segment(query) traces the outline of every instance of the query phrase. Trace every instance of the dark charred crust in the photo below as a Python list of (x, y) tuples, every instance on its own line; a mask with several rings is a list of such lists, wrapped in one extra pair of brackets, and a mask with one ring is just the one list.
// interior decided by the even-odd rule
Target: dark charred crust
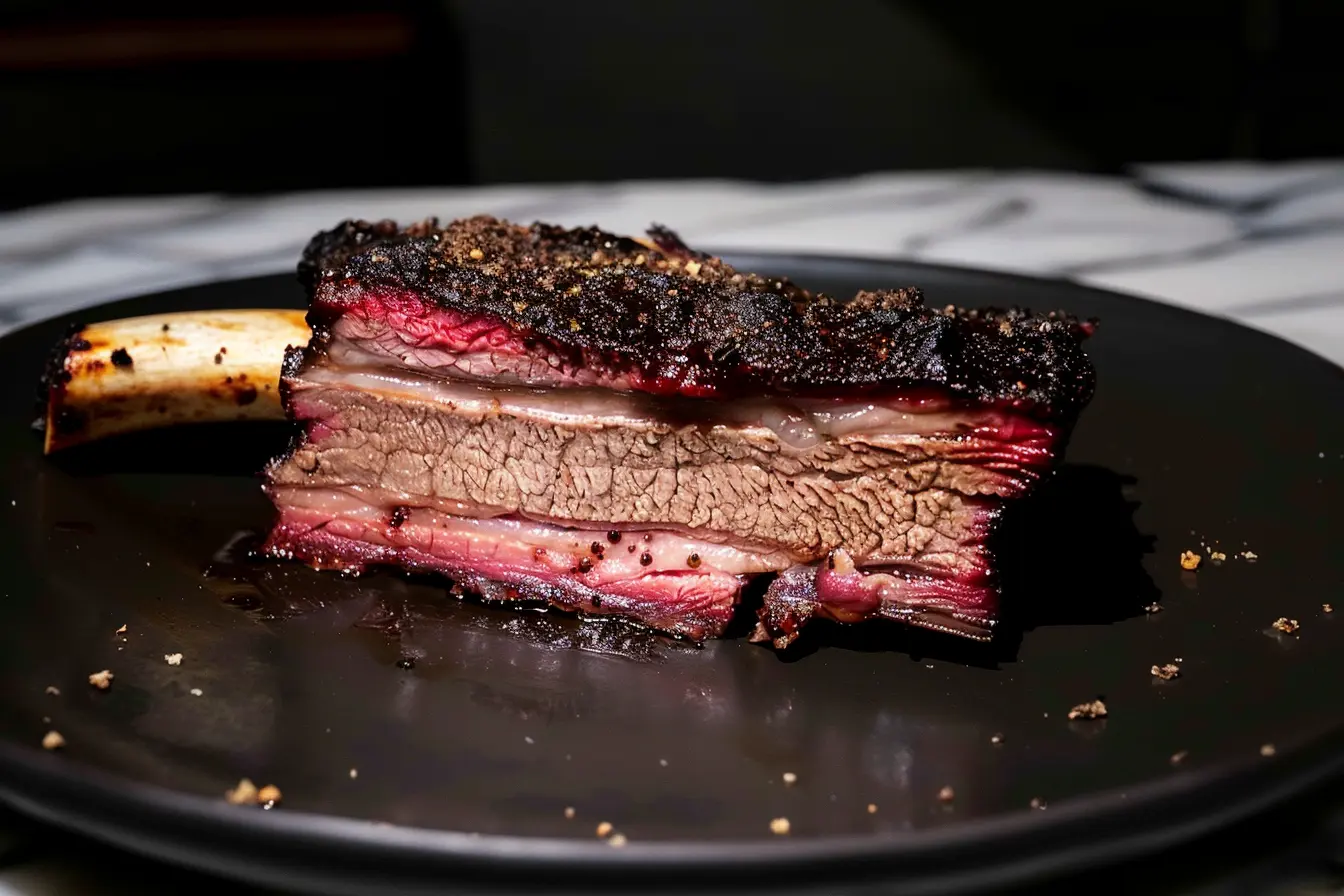
[(379, 290), (408, 291), (447, 310), (492, 317), (534, 342), (580, 365), (630, 374), (640, 390), (704, 397), (773, 392), (794, 393), (932, 388), (965, 400), (1008, 405), (1046, 417), (1072, 418), (1091, 397), (1096, 375), (1081, 345), (1095, 325), (1062, 313), (1034, 314), (1024, 309), (931, 309), (915, 287), (862, 293), (846, 301), (809, 293), (786, 280), (737, 272), (721, 260), (692, 252), (666, 227), (650, 230), (653, 247), (594, 228), (567, 229), (541, 224), (524, 227), (484, 216), (440, 226), (434, 218), (401, 229), (394, 222), (348, 222), (316, 236), (305, 250), (298, 274), (313, 293), (309, 321), (316, 331), (329, 325), (350, 303)]
[(114, 366), (120, 368), (129, 368), (133, 367), (133, 360), (128, 351), (123, 347), (119, 347), (111, 352), (109, 359)]
[(36, 398), (39, 414), (45, 417), (50, 402), (59, 398), (66, 384), (70, 382), (72, 376), (66, 365), (69, 355), (76, 351), (86, 351), (93, 346), (81, 336), (86, 325), (77, 323), (69, 326), (65, 334), (52, 349), (48, 357), (39, 381)]
[(400, 528), (409, 518), (411, 514), (411, 507), (404, 505), (398, 505), (392, 509), (389, 521), (389, 526), (394, 529)]

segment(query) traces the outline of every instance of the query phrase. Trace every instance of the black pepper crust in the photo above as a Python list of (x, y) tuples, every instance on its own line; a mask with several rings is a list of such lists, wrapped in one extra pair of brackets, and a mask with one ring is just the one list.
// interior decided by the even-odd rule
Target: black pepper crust
[(822, 393), (932, 389), (965, 400), (1010, 405), (1046, 418), (1072, 419), (1092, 396), (1096, 374), (1081, 345), (1096, 325), (1059, 312), (1036, 314), (1024, 309), (930, 308), (917, 288), (861, 292), (847, 301), (809, 292), (785, 280), (736, 271), (721, 260), (692, 251), (672, 232), (655, 224), (646, 243), (593, 228), (569, 229), (538, 223), (525, 227), (486, 216), (440, 224), (434, 218), (401, 228), (394, 222), (347, 221), (314, 237), (302, 255), (298, 275), (312, 295), (309, 322), (319, 334), (353, 302), (380, 290), (407, 290), (447, 310), (496, 318), (530, 342), (569, 357), (575, 364), (635, 375), (639, 388), (658, 393), (708, 397), (769, 393)]

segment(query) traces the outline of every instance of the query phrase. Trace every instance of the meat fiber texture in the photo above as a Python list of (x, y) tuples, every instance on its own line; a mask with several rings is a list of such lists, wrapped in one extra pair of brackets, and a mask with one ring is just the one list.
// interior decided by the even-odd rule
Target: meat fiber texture
[(990, 538), (1002, 508), (1051, 471), (1094, 387), (1094, 370), (1081, 346), (1095, 325), (1061, 313), (928, 307), (918, 289), (863, 292), (846, 301), (810, 293), (786, 280), (736, 271), (720, 259), (694, 252), (663, 227), (639, 241), (599, 231), (475, 218), (448, 223), (347, 222), (312, 239), (298, 271), (310, 294), (311, 344), (288, 352), (280, 389), (287, 413), (302, 428), (289, 450), (267, 467), (266, 488), (279, 513), (266, 547), (271, 555), (355, 573), (379, 564), (444, 575), (485, 600), (537, 602), (584, 614), (615, 614), (665, 633), (697, 640), (723, 635), (750, 580), (768, 576), (753, 638), (784, 649), (813, 617), (849, 623), (881, 617), (977, 639), (990, 638), (999, 610)]

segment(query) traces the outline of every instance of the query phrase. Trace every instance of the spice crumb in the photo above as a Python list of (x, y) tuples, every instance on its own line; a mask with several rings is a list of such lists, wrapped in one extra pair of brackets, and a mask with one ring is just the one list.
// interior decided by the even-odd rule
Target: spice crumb
[(786, 835), (790, 833), (791, 825), (787, 817), (778, 817), (771, 820), (769, 824), (769, 828), (772, 833), (778, 835)]
[(572, 819), (576, 816), (576, 811), (574, 807), (570, 806), (564, 808), (563, 814), (566, 819)]
[(1104, 718), (1109, 714), (1107, 708), (1102, 700), (1098, 699), (1085, 703), (1078, 704), (1068, 711), (1068, 720), (1090, 720)]
[(177, 666), (181, 664), (183, 657), (183, 653), (175, 653), (171, 654), (166, 654), (164, 658), (168, 665)]
[(189, 693), (193, 696), (199, 697), (203, 695), (203, 691), (199, 688), (192, 688)]
[(124, 634), (128, 631), (128, 627), (126, 624), (122, 624), (113, 634), (120, 635)]
[(955, 799), (955, 794), (953, 788), (949, 786), (943, 786), (938, 793), (938, 798), (940, 801), (945, 803), (950, 802)]
[(260, 789), (255, 796), (258, 803), (268, 807), (278, 803), (282, 800), (282, 794), (278, 787), (274, 785), (267, 785)]
[(55, 686), (47, 686), (45, 689), (45, 694), (53, 696), (59, 696), (61, 692), (59, 688)]
[(1188, 751), (1182, 750), (1171, 755), (1170, 760), (1170, 764), (1174, 766), (1182, 763), (1188, 755)]
[(1151, 670), (1152, 676), (1165, 681), (1174, 679), (1180, 676), (1181, 672), (1180, 666), (1175, 663), (1169, 663), (1162, 665), (1152, 665)]
[(616, 848), (620, 848), (626, 846), (628, 842), (626, 836), (620, 833), (615, 833), (607, 841), (610, 846)]
[(114, 675), (110, 670), (105, 669), (89, 675), (88, 680), (91, 685), (100, 690), (107, 690), (111, 685)]
[(1280, 617), (1272, 623), (1272, 628), (1286, 634), (1293, 634), (1297, 632), (1300, 627), (1298, 620)]
[(256, 803), (258, 792), (256, 787), (250, 779), (242, 778), (233, 789), (226, 791), (225, 796), (226, 801), (233, 805), (244, 805)]
[(792, 772), (785, 772), (782, 776), (783, 783), (787, 785), (794, 785), (797, 781), (797, 775)]
[(42, 742), (43, 748), (49, 751), (54, 751), (65, 747), (65, 738), (57, 731), (51, 730), (43, 737)]
[(1271, 757), (1275, 755), (1276, 749), (1274, 745), (1268, 743), (1260, 746), (1260, 755), (1264, 757)]
[(1198, 568), (1202, 559), (1199, 555), (1187, 550), (1181, 553), (1180, 558), (1180, 564), (1183, 569), (1188, 570), (1194, 570)]
[(598, 824), (595, 830), (597, 838), (605, 838), (612, 833), (614, 827), (610, 822), (604, 821)]

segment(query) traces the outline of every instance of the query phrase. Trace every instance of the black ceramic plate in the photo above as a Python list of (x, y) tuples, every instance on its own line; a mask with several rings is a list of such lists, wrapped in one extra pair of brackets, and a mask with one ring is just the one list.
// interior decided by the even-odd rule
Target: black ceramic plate
[[(326, 893), (504, 889), (529, 883), (786, 890), (812, 884), (1003, 882), (1160, 848), (1300, 796), (1342, 771), (1344, 630), (1321, 605), (1344, 600), (1338, 509), (1344, 505), (1344, 374), (1324, 361), (1264, 334), (1153, 303), (1062, 284), (912, 265), (751, 256), (736, 261), (836, 293), (914, 282), (936, 303), (1057, 306), (1104, 321), (1091, 347), (1100, 381), (1058, 477), (1012, 517), (1002, 543), (1008, 620), (1002, 638), (988, 648), (892, 627), (823, 628), (784, 657), (735, 637), (695, 650), (622, 629), (456, 602), (437, 583), (378, 574), (355, 582), (288, 566), (251, 567), (228, 543), (269, 521), (255, 472), (286, 435), (269, 425), (160, 432), (43, 459), (26, 386), (12, 389), (0, 415), (0, 566), (6, 570), (0, 613), (0, 765), (4, 798), (23, 811), (168, 860)], [(194, 308), (299, 304), (302, 295), (289, 277), (199, 287), (100, 307), (88, 319)], [(23, 330), (0, 341), (0, 366), (11, 385), (32, 383), (63, 321)], [(284, 803), (270, 812), (226, 806), (221, 794), (243, 776), (282, 788)], [(1102, 694), (1111, 712), (1105, 721), (1069, 722), (1069, 707)], [(1176, 559), (1187, 548), (1228, 557), (1187, 574)], [(69, 745), (57, 755), (37, 747), (48, 726), (60, 729)], [(86, 675), (107, 666), (117, 677), (107, 693), (90, 689)], [(621, 850), (593, 836), (604, 820), (629, 839)], [(1162, 682), (1149, 669), (1179, 658), (1182, 676)], [(1292, 637), (1270, 627), (1281, 615), (1302, 623)], [(788, 818), (791, 835), (772, 835), (770, 819)]]

